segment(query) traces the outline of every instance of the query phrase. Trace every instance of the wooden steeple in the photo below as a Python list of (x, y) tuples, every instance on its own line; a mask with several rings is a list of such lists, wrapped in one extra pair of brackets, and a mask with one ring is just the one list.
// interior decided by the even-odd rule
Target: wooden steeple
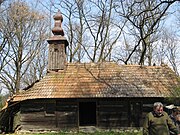
[(64, 32), (61, 26), (63, 19), (62, 15), (61, 14), (59, 10), (54, 16), (53, 19), (54, 17), (54, 22), (55, 22), (53, 30), (52, 28), (52, 33), (55, 34), (46, 41), (49, 43), (49, 47), (48, 64), (48, 70), (54, 71), (63, 70), (65, 66), (66, 60), (66, 47), (68, 46), (68, 42), (66, 38), (64, 36)]

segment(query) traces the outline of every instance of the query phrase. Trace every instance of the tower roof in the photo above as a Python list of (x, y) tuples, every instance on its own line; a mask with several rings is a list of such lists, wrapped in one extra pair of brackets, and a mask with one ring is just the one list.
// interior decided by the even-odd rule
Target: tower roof
[(54, 28), (52, 29), (52, 33), (55, 35), (59, 35), (64, 36), (64, 32), (61, 25), (62, 25), (63, 19), (63, 17), (60, 11), (59, 11), (53, 16), (54, 20), (55, 24), (54, 23)]
[(64, 36), (64, 32), (62, 27), (63, 17), (59, 9), (58, 12), (53, 16), (54, 22), (54, 27), (52, 29), (53, 36), (48, 39), (47, 42), (50, 44), (55, 41), (56, 42), (61, 41), (65, 41), (65, 45), (67, 46), (68, 45), (68, 41), (67, 40)]

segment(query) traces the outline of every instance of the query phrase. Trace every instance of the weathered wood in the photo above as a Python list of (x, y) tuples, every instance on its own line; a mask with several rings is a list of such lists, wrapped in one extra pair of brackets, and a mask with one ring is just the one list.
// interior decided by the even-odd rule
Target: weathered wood
[(49, 47), (49, 52), (48, 65), (48, 69), (51, 70), (55, 70), (64, 69), (65, 64), (66, 60), (65, 48), (65, 44), (62, 44), (65, 42), (61, 41), (63, 42), (58, 44), (50, 44)]
[(106, 121), (101, 122), (103, 121), (101, 121), (99, 126), (100, 128), (104, 128), (108, 129), (122, 127), (120, 128), (124, 127), (128, 127), (128, 122), (126, 121), (116, 122), (118, 121), (110, 121), (112, 122)]
[(62, 128), (69, 128), (78, 127), (78, 118), (77, 120), (78, 116), (77, 118), (77, 112), (70, 112), (69, 110), (67, 111), (68, 110), (61, 112), (57, 111), (56, 113), (57, 119), (57, 127)]
[(69, 128), (69, 127), (73, 128), (74, 127), (78, 127), (78, 106), (77, 102), (69, 102), (57, 101), (56, 107), (57, 113), (56, 111), (57, 119), (57, 127), (64, 128), (64, 127)]
[(98, 112), (98, 127), (105, 128), (109, 128), (121, 126), (122, 127), (128, 126), (129, 122), (128, 113), (128, 103), (127, 103), (123, 101), (111, 100), (107, 100), (109, 101), (99, 101), (98, 104), (97, 108)]
[[(80, 122), (79, 111), (80, 108), (79, 104), (85, 102), (94, 103), (93, 105), (96, 109), (89, 111), (83, 110), (86, 113), (92, 113), (91, 111), (95, 111), (96, 115), (87, 115), (87, 116), (95, 117), (96, 121), (93, 126), (97, 126), (97, 127), (106, 129), (111, 128), (130, 127), (128, 126), (135, 127), (142, 126), (143, 121), (145, 116), (147, 112), (152, 111), (152, 101), (154, 100), (147, 101), (144, 99), (129, 99), (131, 100), (123, 99), (112, 99), (108, 98), (106, 99), (54, 99), (32, 100), (26, 101), (21, 104), (20, 119), (22, 129), (27, 130), (40, 130), (44, 129), (49, 130), (58, 130), (78, 128)], [(92, 104), (87, 104), (90, 105)]]
[(31, 101), (33, 102), (28, 101), (23, 103), (21, 107), (21, 119), (20, 119), (22, 127), (25, 129), (31, 130), (34, 129), (44, 129), (42, 128), (51, 129), (57, 129), (78, 127), (78, 118), (77, 114), (78, 108), (77, 103), (73, 102), (64, 102), (57, 100), (58, 101), (53, 100), (49, 100), (43, 101), (39, 100), (35, 100), (35, 102)]
[(20, 119), (23, 123), (25, 121), (26, 122), (30, 121), (31, 122), (38, 122), (39, 120), (39, 122), (54, 121), (56, 120), (55, 116), (50, 116), (52, 117), (48, 116), (50, 117), (44, 115), (46, 114), (43, 112), (39, 112), (37, 113), (31, 113), (25, 114), (21, 114), (21, 118)]
[(57, 130), (56, 126), (55, 125), (55, 120), (53, 123), (52, 121), (50, 122), (46, 121), (48, 122), (22, 122), (21, 127), (22, 125), (22, 130), (46, 130), (50, 129), (53, 130)]

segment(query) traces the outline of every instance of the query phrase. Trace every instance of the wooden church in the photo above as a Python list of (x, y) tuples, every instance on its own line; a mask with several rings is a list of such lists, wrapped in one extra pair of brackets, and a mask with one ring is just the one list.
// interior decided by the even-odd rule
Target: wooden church
[(23, 131), (32, 131), (36, 132), (43, 131), (78, 130), (83, 126), (93, 126), (100, 129), (118, 129), (130, 127), (141, 127), (142, 125), (143, 119), (146, 113), (152, 110), (152, 106), (154, 102), (159, 101), (163, 102), (165, 104), (168, 102), (164, 99), (174, 97), (179, 98), (180, 84), (176, 75), (168, 66), (151, 66), (129, 65), (119, 65), (113, 62), (89, 63), (66, 63), (66, 47), (68, 46), (68, 42), (64, 36), (64, 33), (61, 24), (63, 19), (61, 13), (59, 11), (54, 17), (55, 25), (52, 31), (54, 35), (46, 41), (49, 43), (48, 71), (46, 76), (41, 80), (23, 92), (13, 96), (8, 102), (7, 106), (0, 111), (0, 125), (6, 132)]

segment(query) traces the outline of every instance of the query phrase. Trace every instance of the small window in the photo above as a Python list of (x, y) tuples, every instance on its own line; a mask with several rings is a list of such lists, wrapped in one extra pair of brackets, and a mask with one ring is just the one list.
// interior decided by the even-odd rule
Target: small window
[(45, 109), (46, 109), (45, 112), (45, 116), (55, 116), (55, 104), (53, 103), (47, 103)]

